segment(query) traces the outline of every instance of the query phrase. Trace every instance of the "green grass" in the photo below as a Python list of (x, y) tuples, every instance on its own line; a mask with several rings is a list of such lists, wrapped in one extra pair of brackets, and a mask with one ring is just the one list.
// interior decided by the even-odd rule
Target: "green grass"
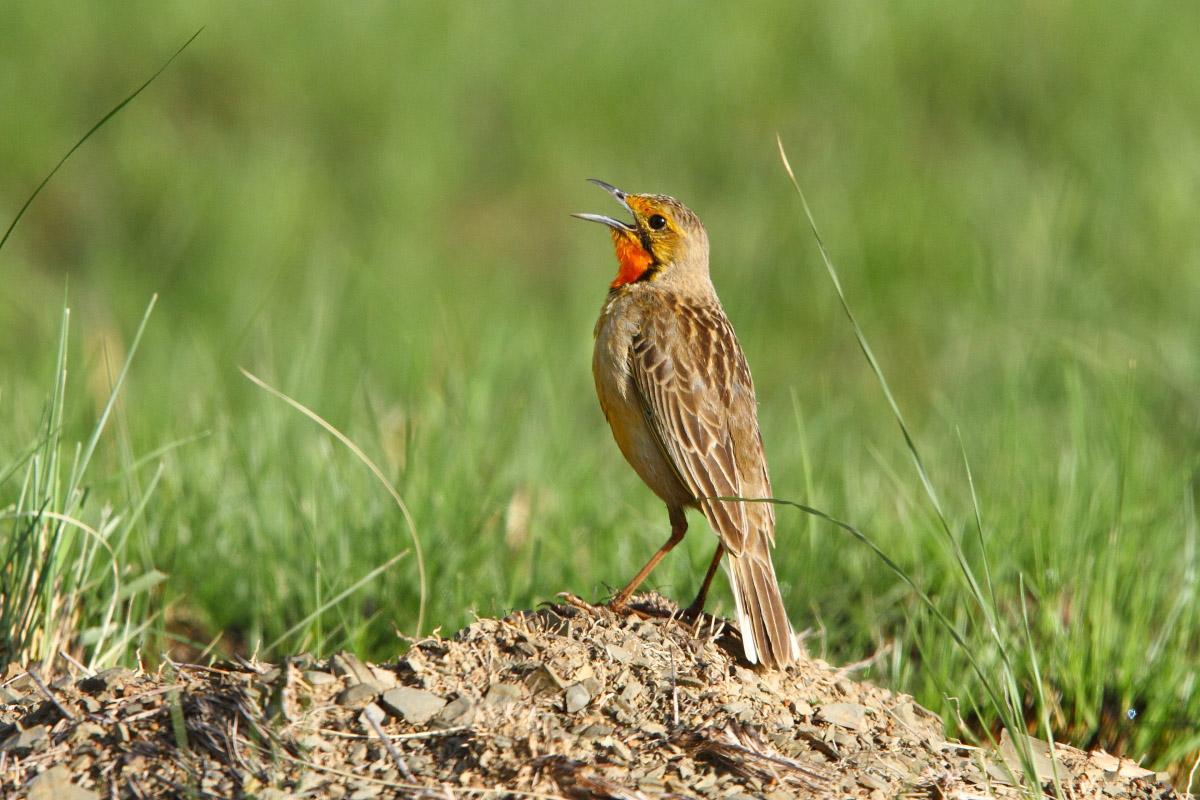
[[(1196, 485), (1200, 467), (1200, 269), (1194, 184), (1200, 161), (1197, 12), (1176, 6), (859, 4), (811, 7), (606, 4), (561, 14), (551, 4), (310, 7), (23, 5), (7, 11), (0, 60), (0, 218), (6, 222), (79, 135), (137, 86), (201, 24), (206, 30), (162, 76), (73, 155), (33, 204), (1, 252), (0, 476), (0, 509), (20, 509), (27, 452), (44, 438), (65, 294), (72, 313), (60, 436), (66, 457), (95, 430), (150, 296), (161, 296), (85, 476), (78, 514), (95, 529), (108, 508), (133, 521), (119, 553), (121, 576), (167, 575), (138, 595), (142, 653), (217, 651), (353, 649), (383, 659), (418, 627), (418, 562), (411, 551), (337, 603), (329, 602), (412, 545), (405, 518), (362, 461), (315, 424), (242, 377), (241, 366), (311, 409), (364, 449), (410, 508), (428, 576), (426, 631), (549, 599), (562, 589), (597, 598), (624, 581), (667, 536), (666, 512), (622, 461), (597, 408), (589, 375), (591, 327), (615, 265), (605, 236), (567, 213), (613, 209), (584, 177), (680, 196), (707, 221), (716, 282), (752, 364), (776, 493), (852, 522), (894, 559), (959, 631), (986, 675), (1000, 675), (1005, 652), (1021, 676), (1031, 721), (1038, 687), (1059, 738), (1183, 766), (1200, 746)], [(865, 546), (821, 520), (781, 509), (777, 565), (796, 624), (814, 629), (808, 647), (841, 662), (883, 653), (867, 673), (981, 730), (997, 723), (966, 657), (928, 607)], [(778, 131), (816, 214), (848, 299), (905, 415), (946, 515), (946, 535), (839, 303), (774, 150)], [(698, 528), (651, 579), (678, 599), (694, 592), (712, 545)], [(958, 550), (978, 578), (987, 557), (1002, 637), (998, 646), (958, 562)], [(978, 532), (964, 452), (973, 476), (983, 533)], [(723, 587), (712, 607), (731, 610)]]

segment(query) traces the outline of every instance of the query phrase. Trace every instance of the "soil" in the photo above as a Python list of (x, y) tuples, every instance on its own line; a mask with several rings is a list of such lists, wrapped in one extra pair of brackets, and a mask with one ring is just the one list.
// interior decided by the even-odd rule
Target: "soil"
[(35, 672), (12, 666), (0, 684), (0, 797), (36, 800), (93, 800), (100, 797), (289, 798), (464, 797), (613, 798), (954, 798), (1054, 796), (1056, 782), (1065, 798), (1179, 798), (1165, 777), (1105, 754), (1030, 740), (1024, 763), (1009, 739), (990, 750), (945, 740), (942, 721), (906, 696), (851, 679), (851, 673), (809, 658), (782, 672), (761, 671), (743, 662), (737, 633), (727, 622), (709, 617), (686, 623), (675, 606), (657, 595), (641, 595), (623, 615), (576, 601), (476, 622), (452, 637), (417, 640), (396, 663), (370, 665), (345, 652), (323, 662), (301, 655), (276, 665), (249, 661), (209, 666), (170, 662), (154, 673), (115, 668), (98, 674), (68, 674), (48, 683)]

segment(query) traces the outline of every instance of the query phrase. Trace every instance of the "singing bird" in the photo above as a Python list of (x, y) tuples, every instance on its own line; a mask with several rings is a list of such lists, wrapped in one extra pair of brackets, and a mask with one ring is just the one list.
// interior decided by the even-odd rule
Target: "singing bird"
[(696, 215), (676, 199), (663, 195), (626, 193), (602, 181), (590, 179), (613, 196), (634, 217), (630, 223), (597, 213), (573, 215), (609, 227), (619, 266), (595, 328), (593, 373), (600, 404), (621, 452), (643, 481), (667, 504), (671, 529), (669, 539), (609, 604), (619, 610), (658, 563), (686, 534), (686, 508), (699, 508), (720, 540), (689, 615), (702, 611), (710, 584), (724, 554), (747, 660), (781, 669), (800, 654), (785, 608), (771, 558), (776, 520), (772, 504), (721, 500), (714, 498), (770, 498), (771, 488), (758, 422), (755, 393), (745, 356), (717, 296), (709, 274), (709, 244), (706, 230)]

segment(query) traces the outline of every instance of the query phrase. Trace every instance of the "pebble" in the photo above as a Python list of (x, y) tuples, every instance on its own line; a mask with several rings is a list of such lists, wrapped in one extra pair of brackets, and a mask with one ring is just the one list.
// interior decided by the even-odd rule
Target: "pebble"
[(753, 708), (750, 703), (743, 701), (728, 703), (722, 706), (723, 711), (733, 717), (741, 721), (745, 721), (753, 717)]
[(586, 727), (580, 732), (580, 736), (584, 738), (595, 738), (607, 736), (613, 733), (613, 727), (601, 724), (591, 724)]
[(272, 684), (283, 674), (282, 669), (278, 667), (274, 667), (259, 675), (257, 679), (261, 682), (267, 684)]
[(402, 718), (410, 724), (419, 725), (429, 722), (446, 706), (447, 701), (443, 698), (424, 690), (407, 687), (399, 687), (389, 690), (382, 695), (381, 703), (384, 708), (395, 716)]
[(904, 702), (895, 708), (893, 713), (903, 724), (914, 730), (918, 727), (919, 724), (913, 702)]
[(336, 698), (336, 704), (351, 708), (360, 708), (373, 701), (378, 694), (377, 688), (373, 684), (357, 683), (341, 691)]
[(25, 755), (45, 748), (49, 742), (48, 729), (43, 725), (34, 725), (11, 736), (0, 746), (0, 750), (7, 751), (19, 756)]
[(350, 683), (375, 683), (375, 674), (356, 656), (346, 651), (333, 656), (331, 660), (331, 666), (334, 673), (346, 677)]
[(389, 689), (398, 685), (396, 674), (390, 670), (381, 667), (373, 666), (370, 669), (374, 678), (374, 682), (383, 689)]
[(471, 698), (465, 695), (460, 695), (443, 707), (434, 721), (434, 727), (445, 728), (469, 725), (473, 722), (475, 714), (475, 707)]
[(875, 790), (883, 792), (888, 790), (889, 784), (884, 780), (878, 776), (868, 771), (864, 771), (860, 775), (858, 779), (861, 786), (870, 790)]
[(102, 671), (93, 676), (80, 680), (78, 685), (81, 690), (94, 694), (109, 691), (114, 691), (123, 687), (132, 677), (132, 673), (129, 669), (122, 667), (114, 667)]
[(98, 800), (97, 793), (71, 783), (71, 770), (63, 764), (51, 768), (40, 774), (31, 782), (27, 796), (29, 800)]
[(861, 733), (868, 727), (866, 718), (868, 711), (866, 707), (856, 703), (832, 703), (823, 705), (817, 710), (817, 717), (824, 722)]
[(614, 644), (605, 644), (605, 650), (609, 657), (614, 661), (621, 664), (628, 663), (632, 658), (633, 654), (625, 648)]
[(315, 687), (331, 684), (337, 680), (335, 676), (328, 672), (314, 670), (310, 670), (303, 673), (304, 680), (312, 686)]
[(568, 685), (549, 665), (541, 663), (525, 678), (525, 685), (534, 696), (549, 692), (559, 692)]
[(502, 708), (516, 702), (522, 698), (524, 691), (520, 685), (508, 683), (495, 683), (489, 689), (484, 699), (485, 704), (498, 708)]
[(567, 712), (573, 714), (578, 712), (587, 706), (591, 699), (591, 695), (587, 688), (583, 683), (574, 683), (565, 689), (565, 708)]

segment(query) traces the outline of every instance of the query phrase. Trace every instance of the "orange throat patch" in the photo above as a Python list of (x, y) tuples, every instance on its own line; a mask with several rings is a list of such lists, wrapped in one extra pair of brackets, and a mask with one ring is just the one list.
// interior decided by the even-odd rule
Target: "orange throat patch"
[(654, 261), (653, 256), (645, 250), (636, 236), (625, 232), (613, 230), (612, 235), (614, 241), (619, 267), (618, 274), (609, 287), (615, 289), (638, 280), (649, 270)]

